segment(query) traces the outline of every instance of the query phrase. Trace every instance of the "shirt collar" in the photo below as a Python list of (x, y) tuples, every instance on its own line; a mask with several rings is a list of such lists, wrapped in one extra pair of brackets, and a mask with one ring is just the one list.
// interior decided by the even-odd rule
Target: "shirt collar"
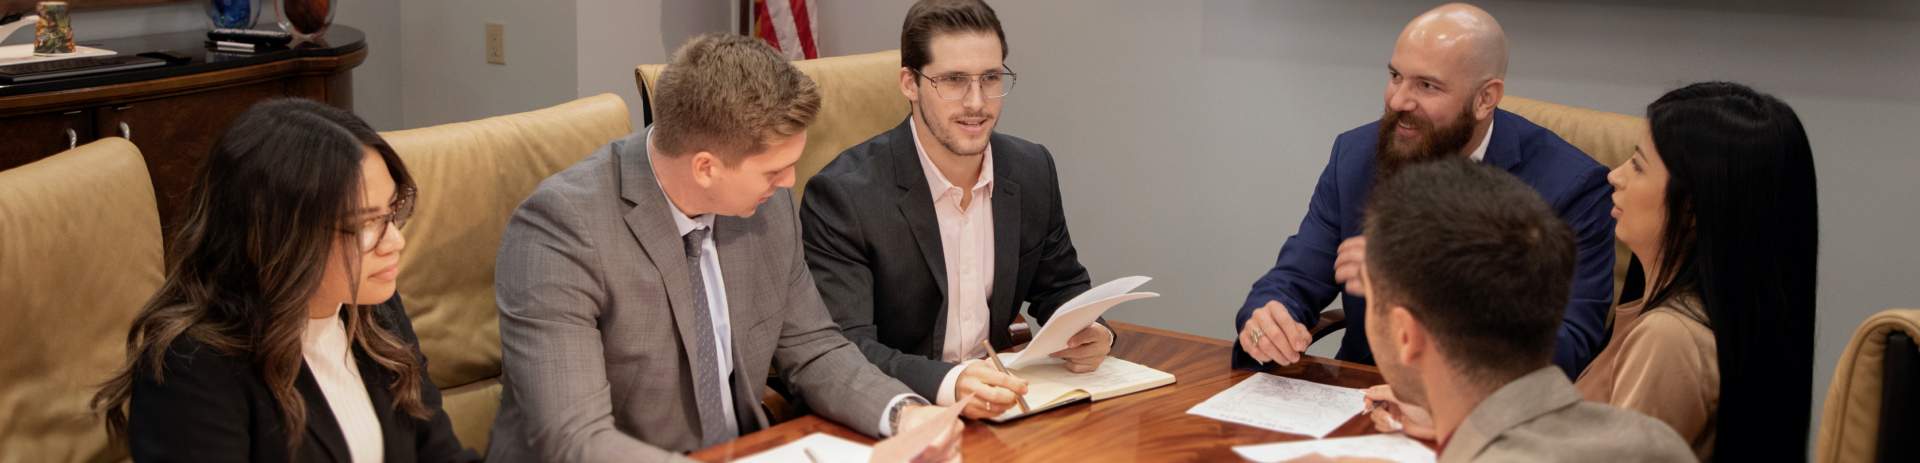
[(1485, 157), (1493, 130), (1493, 119), (1489, 118), (1489, 127), (1486, 133), (1481, 138), (1475, 151), (1470, 154), (1471, 159), (1477, 162), (1484, 162)]
[[(713, 214), (703, 214), (697, 217), (690, 217), (683, 213), (674, 203), (672, 198), (668, 196), (657, 180), (659, 175), (655, 171), (656, 185), (668, 205), (679, 236), (683, 237), (695, 230), (704, 228), (711, 229), (714, 219)], [(649, 126), (645, 142), (651, 147), (653, 128)], [(652, 150), (648, 149), (648, 157), (652, 157)], [(649, 163), (651, 169), (652, 163), (650, 158)]]
[[(923, 147), (917, 133), (917, 123), (909, 117), (910, 132), (913, 137), (914, 145), (920, 163), (929, 186), (930, 191), (934, 198), (940, 198), (957, 187), (948, 181), (933, 163)], [(990, 142), (982, 154), (981, 173), (972, 190), (983, 190), (990, 198), (992, 193), (993, 175), (993, 154)]]

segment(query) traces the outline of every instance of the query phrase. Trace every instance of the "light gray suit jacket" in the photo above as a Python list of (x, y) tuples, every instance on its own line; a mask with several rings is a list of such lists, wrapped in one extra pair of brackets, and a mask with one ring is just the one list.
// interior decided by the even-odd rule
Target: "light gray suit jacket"
[[(488, 459), (496, 461), (652, 461), (678, 459), (701, 444), (699, 412), (691, 367), (695, 300), (683, 244), (649, 163), (645, 130), (605, 146), (586, 159), (544, 181), (510, 218), (497, 260), (496, 287), (503, 360), (502, 401), (492, 432)], [(886, 405), (909, 388), (878, 371), (838, 330), (818, 296), (803, 255), (797, 218), (791, 195), (783, 191), (758, 208), (751, 218), (718, 217), (713, 226), (730, 314), (734, 357), (733, 385), (744, 432), (766, 427), (767, 418), (757, 403), (771, 363), (818, 415), (877, 436)]]
[(1559, 367), (1546, 366), (1509, 383), (1481, 401), (1449, 438), (1439, 457), (1440, 463), (1493, 462), (1696, 462), (1692, 449), (1671, 427), (1660, 421), (1632, 411), (1612, 407), (1604, 403), (1584, 401)]

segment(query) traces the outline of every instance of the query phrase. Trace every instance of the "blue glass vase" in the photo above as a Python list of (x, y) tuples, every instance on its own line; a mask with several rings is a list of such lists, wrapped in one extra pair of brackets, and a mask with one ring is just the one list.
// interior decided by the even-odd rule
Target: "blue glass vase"
[(214, 28), (252, 29), (259, 15), (260, 5), (260, 0), (207, 0), (206, 11)]

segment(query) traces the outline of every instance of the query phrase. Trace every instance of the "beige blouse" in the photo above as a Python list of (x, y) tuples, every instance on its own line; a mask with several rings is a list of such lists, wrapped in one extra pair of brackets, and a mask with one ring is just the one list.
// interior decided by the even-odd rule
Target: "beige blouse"
[(1666, 423), (1691, 444), (1696, 456), (1704, 460), (1712, 455), (1713, 425), (1718, 404), (1719, 380), (1716, 345), (1711, 328), (1683, 314), (1678, 308), (1665, 305), (1642, 312), (1637, 302), (1616, 308), (1614, 329), (1607, 345), (1579, 377), (1574, 386), (1586, 400), (1606, 403), (1650, 416)]

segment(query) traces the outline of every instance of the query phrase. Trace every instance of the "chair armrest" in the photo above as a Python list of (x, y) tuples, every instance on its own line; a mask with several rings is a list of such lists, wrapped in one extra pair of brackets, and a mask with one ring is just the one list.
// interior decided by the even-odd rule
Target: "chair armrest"
[(1323, 311), (1320, 315), (1318, 322), (1309, 329), (1312, 335), (1312, 339), (1315, 343), (1322, 338), (1332, 333), (1346, 328), (1347, 325), (1344, 308)]

